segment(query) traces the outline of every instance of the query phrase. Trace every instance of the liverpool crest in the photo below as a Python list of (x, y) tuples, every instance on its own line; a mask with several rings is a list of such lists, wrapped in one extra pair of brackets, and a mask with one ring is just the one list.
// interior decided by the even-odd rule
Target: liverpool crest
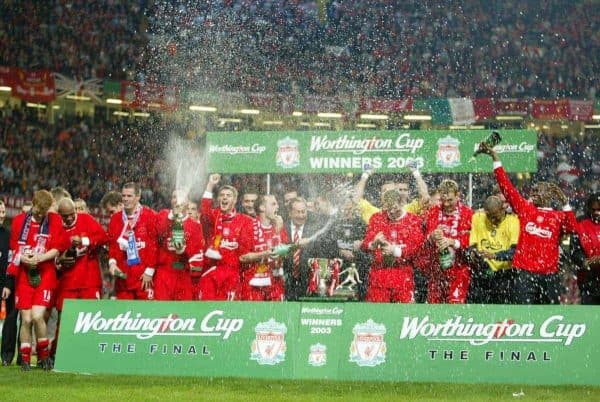
[(285, 335), (287, 331), (287, 326), (283, 323), (278, 323), (272, 317), (269, 321), (258, 323), (255, 328), (256, 337), (251, 346), (251, 360), (255, 360), (259, 365), (275, 365), (285, 360), (286, 344), (285, 339)]
[(290, 168), (294, 168), (300, 165), (299, 143), (298, 140), (293, 139), (289, 137), (285, 137), (277, 142), (278, 150), (276, 156), (276, 162), (277, 166), (285, 169)]
[(446, 168), (452, 168), (460, 165), (460, 152), (459, 148), (460, 142), (459, 140), (450, 136), (447, 136), (438, 140), (438, 144), (437, 159), (436, 164), (441, 167)]
[(350, 352), (349, 361), (354, 362), (359, 366), (374, 367), (385, 362), (386, 352), (387, 347), (384, 338), (386, 331), (385, 325), (376, 323), (370, 319), (367, 322), (356, 324), (353, 329), (354, 338), (350, 346)]
[(311, 345), (308, 358), (308, 364), (312, 366), (317, 367), (324, 366), (327, 361), (327, 353), (326, 355), (327, 347), (319, 343), (315, 344), (316, 345)]

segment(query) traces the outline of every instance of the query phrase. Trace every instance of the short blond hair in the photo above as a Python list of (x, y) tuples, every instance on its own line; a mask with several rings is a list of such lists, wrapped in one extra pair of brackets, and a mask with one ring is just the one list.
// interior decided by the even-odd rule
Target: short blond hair
[(52, 193), (46, 190), (39, 190), (34, 193), (32, 200), (32, 204), (37, 207), (42, 211), (47, 212), (53, 204), (54, 200)]
[(437, 190), (441, 193), (448, 193), (452, 192), (457, 193), (459, 192), (459, 188), (457, 183), (453, 180), (449, 179), (445, 179), (438, 185)]

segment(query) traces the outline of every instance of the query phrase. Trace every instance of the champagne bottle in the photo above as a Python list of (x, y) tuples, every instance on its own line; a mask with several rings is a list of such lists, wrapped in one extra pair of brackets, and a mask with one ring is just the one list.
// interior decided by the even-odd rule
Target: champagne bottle
[(392, 255), (385, 255), (383, 256), (384, 266), (388, 268), (390, 267), (393, 267), (395, 262), (395, 257)]
[(127, 274), (120, 270), (115, 270), (114, 276), (121, 279), (127, 279)]
[(65, 252), (65, 257), (66, 259), (75, 260), (77, 256), (77, 252), (76, 245), (72, 244), (69, 249)]
[[(172, 227), (171, 235), (171, 239), (172, 245), (176, 248), (180, 248), (184, 243), (184, 237), (183, 220), (181, 214), (176, 214)], [(172, 263), (172, 267), (175, 269), (180, 270), (184, 269), (185, 265), (182, 261), (177, 260)]]
[(28, 269), (28, 280), (31, 286), (35, 288), (39, 286), (41, 282), (41, 277), (39, 272), (37, 268), (37, 266), (29, 266)]
[(273, 246), (273, 251), (277, 256), (282, 257), (294, 252), (297, 248), (298, 249), (299, 245), (295, 243), (292, 243), (288, 244), (280, 244), (274, 247)]
[(77, 251), (76, 246), (75, 244), (71, 244), (71, 246), (65, 252), (63, 256), (59, 261), (60, 265), (57, 265), (57, 269), (59, 270), (71, 268), (73, 267), (77, 256)]
[(450, 246), (439, 251), (439, 257), (440, 267), (443, 271), (444, 270), (451, 268), (454, 264), (455, 258), (455, 254), (452, 248)]
[(184, 236), (183, 221), (182, 217), (179, 213), (175, 218), (172, 227), (171, 240), (174, 246), (178, 245), (182, 245), (184, 241)]
[(118, 267), (115, 267), (113, 275), (114, 277), (122, 279), (127, 279), (127, 274), (119, 269)]

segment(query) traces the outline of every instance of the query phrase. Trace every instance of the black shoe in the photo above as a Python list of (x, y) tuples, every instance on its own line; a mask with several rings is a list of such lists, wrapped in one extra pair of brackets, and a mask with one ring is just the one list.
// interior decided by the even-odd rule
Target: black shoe
[(39, 362), (38, 363), (38, 367), (40, 367), (45, 371), (51, 371), (53, 368), (53, 363), (51, 359), (49, 358), (47, 358)]
[(31, 369), (31, 367), (29, 363), (23, 362), (21, 365), (21, 370), (24, 371), (30, 371)]

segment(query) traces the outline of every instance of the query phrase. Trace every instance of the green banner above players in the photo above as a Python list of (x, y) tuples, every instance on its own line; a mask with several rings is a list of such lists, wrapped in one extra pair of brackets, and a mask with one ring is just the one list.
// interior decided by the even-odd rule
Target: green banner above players
[[(448, 130), (416, 131), (399, 131), (265, 132), (219, 132), (207, 133), (207, 168), (210, 172), (229, 173), (360, 173), (366, 163), (379, 172), (396, 172), (407, 171), (406, 164), (414, 160), (423, 172), (492, 172), (492, 159), (486, 156), (471, 158), (478, 145), (490, 132), (482, 130)], [(537, 139), (535, 131), (523, 130), (498, 130), (504, 139), (496, 148), (508, 172), (531, 172), (537, 170)]]

